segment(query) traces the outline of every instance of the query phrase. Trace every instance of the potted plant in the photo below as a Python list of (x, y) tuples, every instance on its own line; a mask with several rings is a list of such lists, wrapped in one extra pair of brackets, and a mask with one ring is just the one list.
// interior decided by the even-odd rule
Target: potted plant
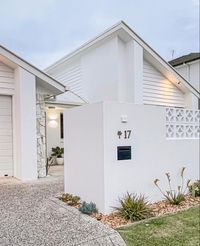
[(58, 146), (54, 148), (52, 148), (52, 152), (51, 157), (55, 157), (56, 158), (56, 162), (59, 166), (60, 165), (64, 164), (64, 160), (63, 156), (64, 152), (64, 148), (61, 148)]

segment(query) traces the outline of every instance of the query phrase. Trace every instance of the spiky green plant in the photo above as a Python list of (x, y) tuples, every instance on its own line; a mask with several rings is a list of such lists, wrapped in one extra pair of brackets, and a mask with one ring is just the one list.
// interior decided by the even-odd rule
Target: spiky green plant
[(152, 211), (147, 200), (146, 199), (143, 195), (138, 195), (127, 192), (125, 196), (121, 199), (119, 199), (120, 204), (121, 206), (117, 208), (116, 208), (124, 219), (132, 221), (136, 221), (148, 218), (152, 216)]

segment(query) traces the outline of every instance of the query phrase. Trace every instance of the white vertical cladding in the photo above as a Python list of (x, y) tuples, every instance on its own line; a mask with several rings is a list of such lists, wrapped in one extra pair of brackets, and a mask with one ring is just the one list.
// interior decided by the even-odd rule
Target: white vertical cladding
[(36, 127), (36, 85), (35, 76), (31, 74), (22, 68), (18, 67), (15, 71), (16, 83), (15, 87), (16, 89), (16, 94), (14, 97), (14, 108), (15, 106), (14, 114), (15, 112), (14, 119), (15, 117), (14, 126), (15, 131), (14, 140), (14, 157), (15, 155), (14, 172), (16, 177), (23, 180), (31, 180), (37, 178), (37, 150)]
[(158, 71), (148, 62), (144, 59), (143, 80), (143, 100), (144, 104), (159, 105), (163, 106), (184, 107), (185, 105), (185, 100), (183, 92), (179, 89), (171, 82), (166, 78)]

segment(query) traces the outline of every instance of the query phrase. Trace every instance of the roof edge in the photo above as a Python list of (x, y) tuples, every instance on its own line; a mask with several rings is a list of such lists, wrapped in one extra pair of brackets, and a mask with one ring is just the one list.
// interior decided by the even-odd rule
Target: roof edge
[[(46, 79), (46, 82), (50, 84), (50, 85), (54, 87), (61, 92), (65, 92), (66, 89), (69, 89), (60, 82), (45, 72), (41, 70), (35, 66), (25, 60), (18, 55), (8, 49), (0, 44), (0, 49), (1, 49), (6, 52), (3, 53), (2, 51), (2, 56), (3, 56), (20, 66), (29, 72), (33, 74), (43, 80)], [(10, 58), (8, 55), (8, 54), (11, 56)], [(17, 58), (15, 59), (10, 59), (12, 58)], [(7, 56), (6, 54), (7, 52)]]
[(116, 31), (120, 29), (122, 29), (127, 32), (130, 36), (148, 52), (153, 55), (164, 64), (171, 70), (172, 74), (175, 74), (183, 83), (187, 89), (191, 91), (194, 95), (200, 98), (200, 93), (183, 77), (177, 72), (173, 66), (172, 66), (163, 58), (148, 44), (136, 33), (132, 30), (132, 28), (127, 25), (123, 20), (121, 20), (114, 25), (104, 31), (92, 39), (88, 41), (71, 52), (51, 65), (47, 67), (44, 71), (48, 71), (57, 67), (57, 66), (62, 64), (76, 55), (100, 41), (106, 38), (110, 35), (111, 35)]

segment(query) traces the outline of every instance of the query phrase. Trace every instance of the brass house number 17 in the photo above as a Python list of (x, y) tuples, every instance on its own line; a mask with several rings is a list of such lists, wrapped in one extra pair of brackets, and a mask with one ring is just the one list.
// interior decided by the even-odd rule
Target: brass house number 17
[(124, 131), (118, 131), (117, 134), (120, 140), (121, 139), (123, 138), (124, 139), (129, 139), (131, 135), (131, 130), (126, 130)]

